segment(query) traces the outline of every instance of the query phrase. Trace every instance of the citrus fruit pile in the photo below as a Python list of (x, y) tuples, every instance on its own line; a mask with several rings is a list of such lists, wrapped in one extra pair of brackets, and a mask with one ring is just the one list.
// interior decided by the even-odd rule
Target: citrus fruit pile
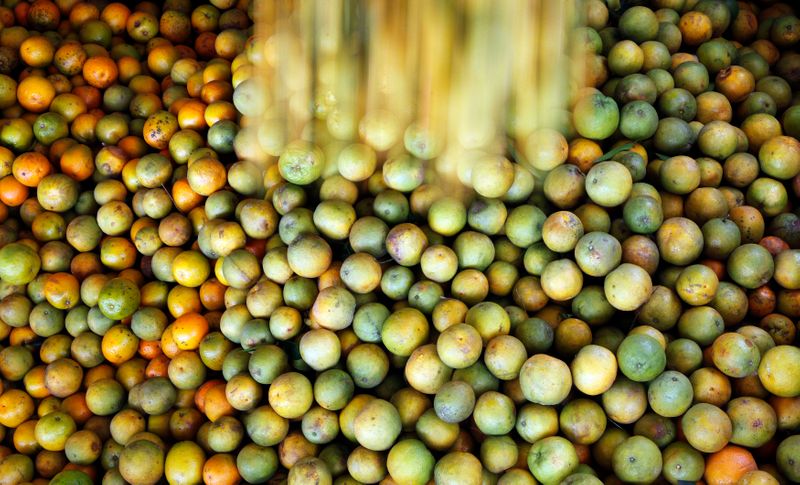
[(584, 71), (563, 127), (536, 130), (506, 154), (473, 153), (458, 162), (458, 178), (468, 192), (438, 183), (430, 146), (409, 135), (387, 149), (380, 134), (344, 142), (326, 131), (321, 109), (310, 136), (288, 142), (254, 127), (268, 96), (255, 67), (265, 52), (253, 29), (257, 0), (122, 2), (66, 0), (3, 1), (0, 14), (0, 484), (231, 484), (242, 483), (426, 485), (658, 483), (771, 484), (800, 482), (800, 212), (800, 11), (794, 2), (713, 0), (584, 1), (583, 24), (571, 33)]

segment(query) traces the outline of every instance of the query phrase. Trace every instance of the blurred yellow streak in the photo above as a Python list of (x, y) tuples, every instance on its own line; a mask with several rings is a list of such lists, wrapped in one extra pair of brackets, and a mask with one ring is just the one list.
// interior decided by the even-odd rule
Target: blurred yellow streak
[(266, 156), (278, 156), (283, 146), (292, 140), (305, 139), (335, 151), (354, 142), (366, 143), (378, 153), (379, 161), (403, 151), (433, 163), (429, 166), (440, 175), (455, 180), (464, 163), (478, 156), (519, 153), (529, 135), (542, 128), (560, 129), (571, 91), (578, 87), (579, 53), (571, 53), (570, 38), (580, 5), (574, 0), (281, 0), (260, 2), (256, 28), (257, 47), (264, 55), (256, 56), (258, 73), (270, 102), (262, 117), (255, 122), (259, 124), (259, 139)]

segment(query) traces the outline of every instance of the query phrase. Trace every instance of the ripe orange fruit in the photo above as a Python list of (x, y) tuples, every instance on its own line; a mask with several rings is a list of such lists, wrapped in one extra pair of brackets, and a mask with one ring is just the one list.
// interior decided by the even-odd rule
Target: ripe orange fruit
[(123, 325), (116, 325), (107, 331), (103, 337), (101, 346), (103, 355), (106, 359), (113, 364), (119, 365), (131, 359), (136, 355), (138, 348), (139, 340), (131, 330), (129, 326)]
[(182, 350), (194, 350), (198, 348), (200, 343), (209, 330), (209, 324), (207, 319), (198, 313), (190, 313), (179, 316), (172, 325), (172, 336), (178, 348)]
[(201, 130), (207, 127), (205, 116), (206, 105), (202, 102), (198, 100), (190, 100), (183, 104), (178, 112), (178, 122), (181, 129), (186, 129)]
[(49, 66), (53, 60), (55, 52), (54, 46), (46, 37), (39, 35), (34, 35), (25, 39), (20, 46), (20, 57), (27, 65), (32, 67), (41, 68)]
[(123, 3), (117, 2), (113, 2), (104, 7), (100, 14), (100, 19), (104, 21), (111, 29), (112, 33), (116, 35), (122, 33), (126, 28), (128, 18), (132, 11)]
[(103, 89), (108, 87), (115, 83), (118, 77), (119, 73), (118, 67), (115, 61), (109, 57), (101, 56), (93, 56), (86, 60), (83, 66), (82, 72), (84, 78), (88, 84), (96, 88)]
[(36, 187), (43, 178), (52, 172), (52, 167), (47, 157), (40, 153), (36, 152), (25, 152), (17, 157), (14, 161), (12, 167), (12, 172), (14, 176), (19, 182), (28, 187)]
[(203, 403), (204, 411), (209, 420), (214, 421), (223, 416), (229, 416), (234, 414), (235, 410), (228, 401), (226, 395), (226, 384), (223, 382), (211, 387), (206, 391)]
[(57, 4), (49, 0), (35, 0), (30, 6), (27, 12), (27, 22), (31, 28), (40, 31), (44, 31), (55, 30), (58, 26), (61, 19), (61, 12)]
[(174, 133), (179, 129), (178, 120), (174, 115), (167, 111), (160, 111), (147, 118), (143, 127), (143, 136), (147, 144), (154, 148), (159, 149), (167, 148), (169, 141)]
[(733, 103), (741, 101), (751, 93), (755, 88), (755, 77), (746, 68), (734, 65), (724, 69), (718, 73), (716, 78), (715, 89), (723, 94)]
[(56, 308), (63, 310), (67, 310), (77, 306), (80, 302), (80, 284), (77, 278), (72, 274), (65, 272), (50, 274), (46, 279), (44, 285), (44, 295), (48, 302)]
[(92, 174), (94, 170), (94, 157), (91, 149), (86, 145), (77, 143), (70, 147), (62, 153), (59, 162), (62, 173), (63, 173), (78, 181), (82, 181), (88, 179)]
[(39, 76), (28, 76), (19, 83), (17, 89), (17, 98), (20, 105), (27, 110), (36, 113), (47, 111), (56, 94), (55, 86), (46, 78)]
[(743, 475), (758, 468), (755, 460), (751, 453), (746, 449), (735, 445), (730, 445), (710, 455), (707, 459), (704, 477), (708, 485), (735, 485)]
[(1, 202), (10, 207), (16, 207), (22, 204), (28, 197), (28, 188), (17, 180), (13, 175), (8, 175), (0, 179), (0, 202)]
[(221, 453), (212, 456), (207, 459), (203, 467), (202, 475), (204, 483), (212, 483), (222, 485), (234, 485), (240, 483), (241, 479), (237, 468), (235, 459), (231, 454)]
[(678, 25), (681, 32), (684, 43), (691, 46), (698, 45), (710, 39), (712, 34), (712, 23), (710, 18), (705, 14), (701, 12), (692, 10), (686, 13), (680, 18)]

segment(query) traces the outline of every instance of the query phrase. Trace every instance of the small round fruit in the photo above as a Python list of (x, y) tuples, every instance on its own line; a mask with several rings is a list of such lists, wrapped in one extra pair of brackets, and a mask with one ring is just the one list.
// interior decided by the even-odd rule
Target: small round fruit
[(529, 358), (523, 365), (520, 371), (520, 384), (524, 397), (534, 403), (546, 405), (555, 405), (561, 403), (568, 395), (572, 386), (572, 378), (569, 366), (561, 360), (545, 354), (538, 354)]
[(587, 345), (578, 352), (570, 365), (574, 384), (577, 389), (585, 394), (593, 396), (602, 394), (611, 387), (617, 377), (617, 363), (616, 356), (607, 348), (597, 345)]
[(795, 397), (800, 396), (800, 381), (797, 377), (800, 373), (800, 348), (790, 345), (779, 345), (766, 351), (762, 357), (757, 371), (759, 379), (766, 390), (777, 396), (784, 397)]

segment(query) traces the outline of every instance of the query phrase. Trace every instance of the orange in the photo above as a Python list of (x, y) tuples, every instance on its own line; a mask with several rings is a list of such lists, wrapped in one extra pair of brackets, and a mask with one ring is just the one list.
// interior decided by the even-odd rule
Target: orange
[(752, 73), (743, 67), (734, 65), (724, 69), (719, 72), (716, 77), (715, 89), (725, 95), (730, 101), (735, 102), (741, 101), (751, 93), (755, 88), (755, 79)]
[(202, 475), (204, 483), (223, 485), (235, 485), (241, 482), (241, 477), (239, 474), (234, 457), (229, 454), (220, 453), (209, 457), (203, 466), (203, 470)]
[(178, 348), (182, 350), (194, 350), (198, 348), (200, 343), (209, 330), (209, 324), (206, 318), (197, 313), (190, 313), (180, 316), (172, 325), (172, 336)]
[(23, 382), (25, 387), (25, 391), (32, 397), (39, 399), (49, 396), (50, 394), (46, 387), (44, 379), (45, 375), (45, 365), (40, 365), (33, 368), (24, 375)]
[(44, 449), (52, 451), (62, 451), (69, 436), (77, 430), (77, 426), (73, 418), (68, 414), (62, 411), (56, 411), (42, 416), (36, 423), (34, 433), (35, 431), (36, 440)]
[(179, 353), (181, 349), (178, 348), (172, 332), (172, 325), (169, 325), (163, 330), (160, 342), (161, 352), (170, 359)]
[(144, 340), (140, 340), (138, 350), (139, 355), (146, 359), (151, 360), (159, 356), (159, 355), (163, 355), (161, 349), (161, 344), (160, 340), (148, 341)]
[(28, 188), (17, 180), (13, 175), (8, 175), (0, 179), (0, 202), (1, 202), (10, 207), (16, 207), (22, 204), (28, 197)]
[(697, 403), (688, 409), (680, 419), (681, 429), (688, 443), (697, 450), (706, 453), (715, 453), (727, 446), (732, 434), (732, 423), (726, 412), (716, 406), (706, 403)]
[(202, 71), (203, 80), (203, 84), (207, 84), (213, 81), (229, 81), (231, 78), (231, 64), (226, 61), (220, 60), (214, 60), (214, 62), (208, 64)]
[(130, 81), (129, 86), (136, 94), (161, 94), (161, 88), (158, 82), (151, 76), (142, 74), (134, 76)]
[(126, 84), (130, 83), (135, 77), (142, 74), (143, 70), (143, 66), (136, 58), (129, 56), (124, 56), (116, 60), (117, 62), (119, 73), (119, 81)]
[(26, 110), (36, 113), (40, 113), (46, 111), (49, 107), (56, 94), (55, 88), (49, 80), (40, 76), (28, 76), (18, 84), (17, 91), (17, 96), (19, 104)]
[(145, 373), (148, 378), (159, 377), (167, 377), (170, 358), (163, 354), (158, 356), (153, 359), (148, 363), (146, 368)]
[(201, 32), (194, 41), (194, 49), (197, 53), (199, 57), (207, 59), (212, 57), (216, 54), (215, 45), (217, 34), (213, 32)]
[(15, 5), (13, 9), (15, 18), (17, 23), (21, 25), (27, 25), (27, 16), (30, 9), (30, 4), (26, 2), (20, 2)]
[(137, 42), (144, 43), (154, 38), (158, 33), (158, 21), (155, 14), (149, 12), (145, 12), (138, 9), (129, 15), (126, 24), (126, 29), (130, 37)]
[(9, 343), (12, 345), (23, 345), (30, 344), (40, 338), (31, 328), (30, 326), (25, 326), (23, 327), (17, 327), (12, 329), (9, 335)]
[(40, 153), (36, 152), (27, 152), (18, 156), (14, 161), (12, 167), (12, 172), (14, 176), (19, 182), (28, 187), (36, 187), (43, 178), (52, 172), (52, 167), (47, 157)]
[(93, 383), (103, 379), (113, 379), (116, 371), (112, 365), (104, 363), (88, 369), (84, 377), (83, 384), (86, 388)]
[(72, 81), (66, 76), (62, 74), (58, 73), (47, 75), (47, 79), (52, 83), (57, 94), (67, 93), (70, 92), (73, 86)]
[(741, 43), (745, 43), (751, 39), (756, 35), (758, 28), (758, 19), (756, 13), (743, 5), (735, 19), (732, 19), (731, 26), (731, 33), (732, 39)]
[(770, 41), (766, 39), (759, 39), (751, 43), (749, 47), (764, 58), (770, 66), (777, 62), (781, 55), (779, 49)]
[(215, 41), (215, 48), (217, 55), (223, 58), (231, 60), (235, 58), (235, 56), (243, 51), (247, 37), (243, 31), (236, 29), (226, 29), (219, 33)]
[(81, 281), (90, 275), (102, 272), (102, 263), (101, 263), (98, 255), (94, 253), (80, 253), (73, 257), (72, 261), (70, 263), (70, 271)]
[[(75, 87), (72, 91), (74, 94), (82, 98), (88, 110), (94, 110), (98, 108), (102, 101), (102, 94), (98, 88), (90, 85), (83, 85)], [(95, 111), (93, 114), (97, 117), (102, 117), (105, 113)]]
[(11, 173), (13, 161), (15, 157), (14, 153), (9, 149), (4, 147), (0, 147), (0, 177), (8, 175)]
[(161, 16), (159, 23), (159, 32), (168, 40), (175, 43), (183, 43), (188, 40), (191, 34), (191, 21), (186, 13), (175, 10), (166, 10)]
[(186, 82), (186, 88), (189, 95), (193, 98), (198, 98), (200, 94), (203, 84), (204, 86), (203, 75), (203, 71), (197, 71), (189, 76)]
[(186, 217), (179, 213), (174, 212), (160, 221), (157, 229), (160, 240), (165, 244), (169, 246), (182, 246), (192, 238), (192, 230), (191, 221)]
[(228, 401), (226, 395), (226, 384), (223, 382), (209, 388), (205, 393), (204, 402), (203, 400), (204, 411), (209, 420), (214, 421), (223, 416), (229, 416), (234, 414), (235, 410)]
[(759, 323), (760, 328), (766, 330), (772, 337), (776, 345), (782, 345), (791, 344), (794, 340), (796, 333), (792, 320), (786, 316), (778, 313), (769, 313), (762, 318)]
[(12, 440), (15, 448), (18, 452), (25, 454), (31, 454), (38, 451), (42, 448), (37, 441), (34, 432), (38, 420), (28, 420), (19, 425), (16, 429), (13, 430), (13, 436)]
[(783, 345), (773, 347), (763, 353), (758, 369), (758, 376), (765, 389), (774, 395), (784, 397), (793, 397), (800, 396), (800, 362), (800, 349), (793, 345)]
[(55, 397), (64, 398), (78, 391), (82, 384), (84, 374), (83, 369), (76, 361), (66, 357), (62, 357), (48, 364), (46, 368), (45, 379), (45, 383), (50, 393)]
[(82, 71), (84, 79), (93, 87), (101, 89), (107, 88), (116, 82), (119, 74), (118, 67), (115, 61), (109, 57), (99, 56), (94, 56), (85, 61)]
[(236, 120), (236, 110), (234, 105), (227, 101), (215, 101), (208, 104), (208, 105), (205, 109), (204, 116), (205, 122), (208, 126), (212, 126), (220, 121), (227, 120)]
[(206, 257), (200, 251), (194, 250), (180, 252), (174, 259), (172, 267), (172, 274), (176, 282), (183, 286), (191, 288), (197, 288), (207, 279), (211, 271), (210, 263)]
[(103, 356), (112, 364), (118, 365), (129, 360), (135, 356), (138, 349), (139, 340), (130, 329), (130, 327), (123, 325), (116, 325), (108, 330), (103, 337), (101, 345)]
[(184, 314), (194, 312), (201, 312), (202, 306), (197, 289), (179, 285), (171, 289), (167, 298), (167, 306), (171, 315), (176, 318)]
[(782, 132), (782, 128), (780, 122), (772, 115), (765, 113), (757, 113), (749, 116), (742, 122), (740, 127), (747, 136), (749, 143), (749, 148), (753, 153), (757, 153), (761, 146), (770, 139), (780, 136)]
[(128, 161), (128, 156), (120, 147), (108, 146), (101, 149), (97, 153), (94, 160), (95, 166), (100, 173), (106, 175), (116, 175), (121, 173), (125, 165)]
[(187, 103), (191, 101), (191, 99), (186, 97), (180, 97), (180, 98), (172, 100), (169, 106), (168, 111), (173, 115), (177, 116), (181, 108)]
[(172, 114), (167, 111), (160, 111), (148, 117), (143, 126), (143, 136), (147, 144), (156, 149), (163, 149), (167, 147), (173, 134), (178, 131), (178, 119)]
[(793, 430), (800, 426), (800, 396), (791, 398), (786, 397), (773, 396), (769, 398), (769, 403), (775, 411), (778, 419), (778, 428), (781, 430)]
[(785, 250), (791, 249), (787, 242), (780, 238), (776, 236), (766, 236), (759, 241), (759, 244), (767, 249), (773, 257)]
[(84, 144), (77, 144), (70, 147), (62, 153), (59, 162), (62, 173), (63, 173), (78, 181), (82, 181), (88, 179), (94, 171), (94, 157), (91, 148)]
[(746, 449), (735, 445), (729, 445), (710, 455), (706, 460), (706, 465), (704, 477), (708, 485), (735, 485), (743, 475), (758, 468), (755, 460), (751, 453)]
[(183, 44), (180, 44), (175, 47), (179, 52), (181, 58), (192, 59), (197, 59), (198, 57), (197, 53), (193, 49), (187, 45)]
[(681, 32), (684, 43), (691, 46), (696, 46), (710, 39), (712, 35), (712, 23), (710, 18), (704, 13), (697, 11), (690, 11), (681, 16), (678, 25)]
[(41, 68), (49, 66), (53, 60), (55, 52), (54, 46), (46, 37), (39, 35), (33, 35), (24, 40), (20, 47), (20, 58), (28, 65), (34, 67)]
[(66, 41), (60, 45), (54, 54), (54, 64), (58, 71), (65, 75), (74, 76), (81, 73), (83, 65), (87, 58), (86, 52), (81, 44), (76, 41)]
[(195, 391), (194, 398), (194, 403), (199, 411), (205, 413), (205, 402), (206, 396), (209, 390), (214, 387), (221, 384), (224, 386), (226, 385), (226, 381), (219, 379), (212, 379), (204, 383)]
[(0, 424), (8, 428), (13, 428), (18, 426), (33, 415), (34, 409), (34, 402), (32, 398), (22, 390), (16, 389), (9, 389), (0, 396)]
[[(85, 424), (93, 415), (86, 402), (85, 392), (78, 392), (64, 399), (61, 404), (62, 410), (68, 414), (79, 424)], [(113, 378), (113, 374), (108, 377)]]
[[(65, 137), (57, 140), (52, 143), (47, 154), (50, 161), (53, 163), (57, 162), (66, 150), (72, 146), (77, 144), (77, 142), (69, 137)], [(64, 95), (72, 95), (68, 93)]]
[(199, 296), (204, 307), (208, 310), (222, 310), (225, 306), (224, 296), (227, 287), (217, 280), (212, 278), (204, 282), (199, 289)]
[(70, 131), (73, 138), (82, 143), (87, 143), (95, 141), (95, 128), (98, 118), (90, 113), (84, 113), (77, 116), (73, 121)]
[(225, 81), (215, 80), (204, 85), (201, 89), (201, 98), (205, 103), (210, 104), (217, 101), (229, 101), (232, 99), (233, 91), (233, 87), (230, 82)]
[(9, 26), (14, 24), (15, 20), (14, 14), (12, 10), (7, 7), (0, 7), (0, 20), (5, 26)]
[(177, 180), (172, 185), (172, 199), (177, 209), (185, 214), (199, 205), (203, 200), (203, 196), (194, 191), (190, 185), (188, 180), (184, 178)]
[(100, 11), (94, 4), (87, 2), (80, 2), (73, 7), (69, 12), (69, 23), (75, 28), (90, 20), (95, 20), (99, 18)]
[(110, 27), (113, 34), (119, 34), (126, 30), (126, 26), (128, 17), (131, 13), (131, 11), (125, 4), (117, 2), (113, 2), (104, 7), (100, 14), (100, 19), (102, 20)]
[(769, 472), (764, 468), (759, 470), (755, 470), (745, 473), (738, 482), (737, 485), (779, 485), (780, 482)]
[(130, 158), (139, 158), (149, 152), (149, 148), (145, 142), (139, 136), (130, 135), (122, 138), (116, 145)]
[[(41, 450), (36, 456), (35, 464), (36, 468), (36, 472), (45, 478), (39, 479), (42, 484), (48, 483), (46, 479), (51, 478), (63, 470), (68, 463), (67, 459), (64, 453)], [(31, 483), (37, 483), (36, 481)]]
[(47, 275), (44, 285), (44, 295), (48, 302), (54, 307), (61, 310), (67, 310), (77, 306), (80, 302), (80, 284), (78, 280), (73, 274), (63, 272)]
[(147, 65), (151, 73), (161, 77), (168, 75), (176, 61), (180, 58), (180, 53), (173, 45), (162, 45), (151, 50), (147, 57)]
[(180, 408), (171, 414), (169, 424), (170, 431), (176, 440), (194, 440), (197, 434), (199, 427), (206, 421), (204, 416), (193, 405), (194, 390), (180, 390), (176, 405)]
[(594, 162), (603, 155), (602, 147), (595, 141), (584, 138), (576, 138), (569, 143), (569, 149), (567, 162), (576, 165), (584, 173), (588, 172)]
[(203, 469), (205, 462), (205, 454), (202, 448), (196, 443), (192, 441), (181, 441), (172, 446), (166, 456), (165, 463), (165, 478), (171, 483), (200, 483), (202, 480)]
[(41, 31), (55, 30), (59, 24), (61, 17), (61, 12), (56, 4), (49, 0), (35, 0), (30, 6), (27, 12), (27, 24), (33, 29)]
[(209, 157), (205, 157), (194, 162), (189, 165), (187, 173), (187, 180), (192, 190), (198, 194), (205, 196), (210, 195), (218, 190), (222, 189), (227, 181), (227, 173), (225, 167), (222, 162), (214, 158)]
[(187, 100), (187, 102), (182, 105), (178, 111), (178, 122), (181, 129), (186, 129), (201, 130), (207, 128), (207, 125), (205, 117), (206, 105), (202, 102), (198, 100)]

